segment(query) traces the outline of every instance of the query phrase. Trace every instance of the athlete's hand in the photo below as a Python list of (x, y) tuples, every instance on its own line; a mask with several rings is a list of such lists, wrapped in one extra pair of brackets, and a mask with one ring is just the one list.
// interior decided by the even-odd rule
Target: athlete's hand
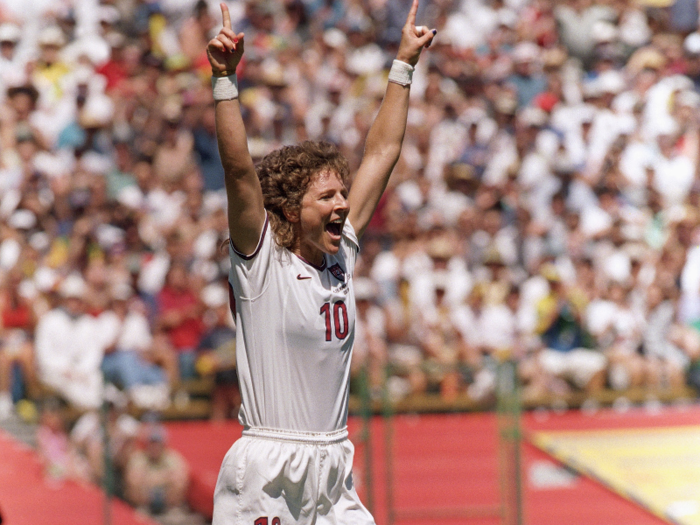
[(229, 10), (225, 3), (220, 3), (223, 21), (223, 26), (217, 36), (210, 40), (207, 46), (207, 55), (214, 75), (229, 74), (233, 74), (242, 57), (244, 49), (244, 33), (237, 34), (232, 30)]
[(407, 17), (406, 23), (402, 29), (402, 35), (397, 55), (397, 59), (413, 66), (417, 64), (421, 52), (424, 47), (429, 47), (437, 32), (434, 28), (432, 30), (425, 26), (415, 26), (419, 0), (413, 0), (412, 6)]

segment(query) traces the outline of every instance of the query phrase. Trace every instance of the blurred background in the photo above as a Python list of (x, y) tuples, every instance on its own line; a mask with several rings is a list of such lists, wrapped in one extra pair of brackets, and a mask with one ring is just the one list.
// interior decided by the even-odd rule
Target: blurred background
[[(616, 490), (644, 501), (633, 504), (579, 473), (584, 471), (533, 446), (537, 430), (641, 428), (697, 424), (700, 375), (700, 40), (697, 0), (422, 0), (417, 21), (439, 31), (416, 67), (403, 154), (364, 238), (355, 277), (358, 314), (350, 409), (358, 489), (381, 525), (389, 523), (700, 523), (699, 491), (663, 507), (638, 496), (626, 485)], [(0, 0), (0, 428), (0, 511), (8, 524), (53, 523), (207, 523), (219, 461), (241, 430), (235, 419), (239, 398), (235, 368), (235, 330), (229, 309), (226, 199), (216, 141), (206, 42), (221, 28), (219, 3), (201, 0)], [(357, 169), (365, 136), (380, 104), (411, 0), (243, 0), (229, 3), (234, 30), (246, 32), (245, 56), (239, 70), (240, 99), (252, 156), (258, 160), (275, 148), (308, 139), (334, 142)], [(699, 447), (674, 462), (697, 464)]]

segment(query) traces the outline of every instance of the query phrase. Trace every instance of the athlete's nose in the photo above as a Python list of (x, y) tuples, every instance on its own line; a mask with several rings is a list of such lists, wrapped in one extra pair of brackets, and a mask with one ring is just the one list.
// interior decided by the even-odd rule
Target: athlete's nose
[(347, 212), (349, 208), (347, 197), (341, 193), (336, 194), (334, 210), (335, 211), (342, 214)]

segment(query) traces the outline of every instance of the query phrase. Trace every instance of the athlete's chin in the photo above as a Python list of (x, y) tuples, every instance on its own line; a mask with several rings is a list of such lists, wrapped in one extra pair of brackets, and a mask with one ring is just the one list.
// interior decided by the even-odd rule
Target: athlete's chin
[(337, 243), (332, 241), (327, 243), (324, 251), (329, 255), (333, 255), (337, 254), (340, 248), (340, 240), (338, 240)]
[(340, 248), (340, 246), (332, 245), (330, 245), (326, 251), (329, 255), (333, 255), (337, 254)]

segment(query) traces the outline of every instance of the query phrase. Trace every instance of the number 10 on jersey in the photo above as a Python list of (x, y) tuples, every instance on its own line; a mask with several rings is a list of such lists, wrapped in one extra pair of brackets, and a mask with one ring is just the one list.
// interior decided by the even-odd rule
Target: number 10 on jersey
[(343, 301), (336, 301), (331, 307), (331, 303), (327, 303), (323, 304), (319, 313), (325, 317), (326, 336), (325, 341), (331, 341), (333, 332), (338, 340), (346, 339), (349, 331), (347, 308)]

